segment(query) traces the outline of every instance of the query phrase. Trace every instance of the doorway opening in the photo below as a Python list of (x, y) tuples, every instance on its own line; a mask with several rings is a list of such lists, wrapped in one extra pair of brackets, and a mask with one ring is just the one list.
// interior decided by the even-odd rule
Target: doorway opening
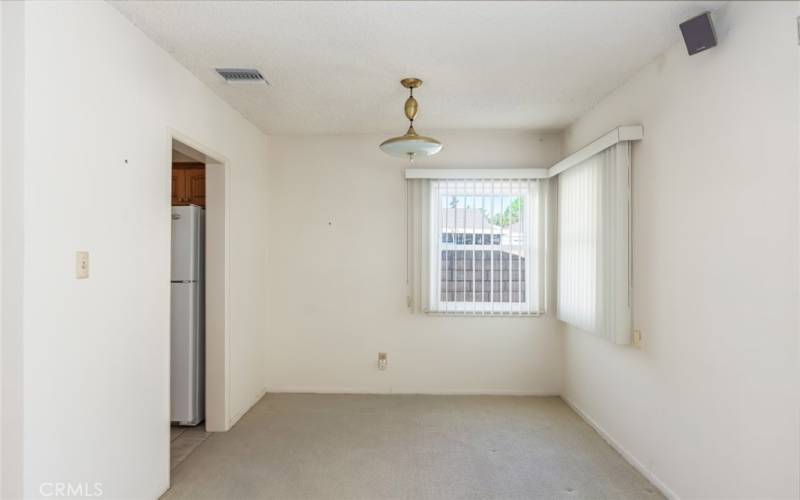
[(171, 225), (170, 368), (169, 375), (170, 397), (170, 463), (172, 469), (188, 457), (213, 431), (228, 431), (227, 301), (228, 294), (227, 277), (227, 198), (225, 161), (217, 155), (210, 154), (191, 142), (172, 134), (170, 155), (171, 185), (170, 221)]

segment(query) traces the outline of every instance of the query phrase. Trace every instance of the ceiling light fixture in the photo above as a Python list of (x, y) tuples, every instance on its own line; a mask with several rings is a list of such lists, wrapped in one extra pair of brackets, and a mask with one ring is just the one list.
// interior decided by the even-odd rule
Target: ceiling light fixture
[(391, 138), (380, 144), (380, 149), (389, 155), (407, 158), (412, 161), (418, 156), (430, 156), (439, 152), (442, 148), (442, 144), (438, 140), (428, 137), (419, 135), (414, 131), (413, 123), (418, 111), (418, 104), (413, 95), (414, 89), (420, 87), (423, 82), (416, 78), (406, 78), (401, 80), (401, 84), (410, 91), (410, 95), (406, 101), (404, 106), (405, 114), (409, 121), (410, 125), (406, 133), (402, 136)]

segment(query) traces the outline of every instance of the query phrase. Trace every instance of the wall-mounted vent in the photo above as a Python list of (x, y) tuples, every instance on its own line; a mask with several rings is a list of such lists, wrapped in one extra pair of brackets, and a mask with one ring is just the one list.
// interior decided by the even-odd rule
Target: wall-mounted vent
[(256, 69), (228, 68), (216, 68), (216, 72), (223, 77), (226, 82), (233, 83), (258, 83), (262, 82), (268, 84), (268, 83), (261, 73)]

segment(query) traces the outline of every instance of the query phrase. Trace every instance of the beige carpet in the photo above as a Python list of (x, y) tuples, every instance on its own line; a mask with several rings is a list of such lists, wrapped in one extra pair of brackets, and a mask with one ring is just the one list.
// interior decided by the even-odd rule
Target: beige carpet
[(546, 499), (643, 499), (662, 498), (656, 489), (558, 398), (477, 396), (335, 395), (274, 394), (265, 396), (230, 432), (212, 434), (172, 471), (172, 487), (162, 498), (381, 499), (489, 499), (493, 498)]

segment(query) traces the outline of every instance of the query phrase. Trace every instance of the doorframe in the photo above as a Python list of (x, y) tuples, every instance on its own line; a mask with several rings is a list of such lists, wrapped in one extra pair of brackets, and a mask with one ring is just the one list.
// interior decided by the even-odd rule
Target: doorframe
[[(174, 142), (178, 142), (200, 153), (205, 158), (197, 158), (206, 164), (206, 207), (222, 207), (222, 215), (206, 212), (205, 274), (206, 324), (205, 349), (205, 423), (207, 432), (225, 432), (231, 428), (230, 393), (230, 278), (230, 173), (228, 159), (185, 134), (169, 127), (166, 156), (169, 167), (165, 173), (166, 185), (171, 186), (172, 153)], [(166, 387), (170, 388), (170, 373), (168, 369)], [(223, 245), (212, 245), (222, 239)]]

